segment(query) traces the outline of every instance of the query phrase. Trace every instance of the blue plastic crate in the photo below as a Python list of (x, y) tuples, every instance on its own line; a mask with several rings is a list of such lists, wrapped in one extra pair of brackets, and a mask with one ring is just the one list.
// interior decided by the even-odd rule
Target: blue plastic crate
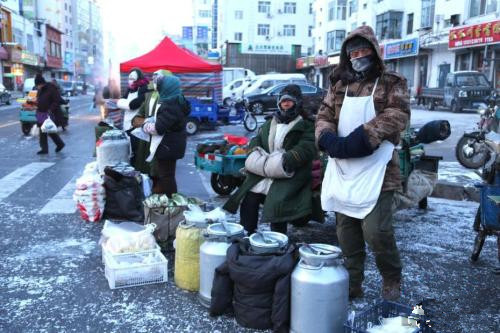
[(213, 154), (207, 153), (209, 154), (199, 154), (195, 155), (195, 165), (198, 169), (222, 175), (240, 176), (240, 169), (244, 167), (246, 158), (246, 155), (231, 155)]
[(36, 111), (32, 110), (25, 110), (21, 109), (19, 115), (19, 117), (20, 121), (25, 122), (36, 122)]
[[(363, 311), (356, 313), (353, 322), (347, 321), (344, 326), (344, 333), (366, 333), (370, 322), (372, 326), (380, 325), (380, 318), (385, 318), (401, 316), (409, 316), (412, 311), (411, 307), (390, 301), (383, 300)], [(415, 328), (414, 333), (421, 332), (420, 328)]]

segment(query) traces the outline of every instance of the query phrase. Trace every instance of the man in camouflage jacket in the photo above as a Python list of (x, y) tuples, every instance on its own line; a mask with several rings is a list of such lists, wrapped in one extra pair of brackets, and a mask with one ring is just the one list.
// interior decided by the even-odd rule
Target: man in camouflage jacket
[[(406, 80), (402, 75), (385, 69), (379, 46), (372, 28), (368, 26), (361, 26), (351, 32), (344, 41), (341, 50), (339, 64), (330, 77), (331, 85), (317, 115), (315, 131), (316, 142), (319, 148), (327, 153), (332, 157), (341, 158), (363, 157), (372, 154), (385, 139), (397, 146), (400, 140), (400, 132), (404, 130), (410, 118), (409, 98)], [(377, 266), (383, 278), (382, 296), (387, 299), (397, 299), (400, 295), (401, 271), (402, 267), (392, 228), (392, 212), (391, 208), (394, 191), (401, 189), (401, 183), (398, 153), (394, 151), (391, 160), (387, 165), (380, 195), (375, 208), (363, 219), (356, 219), (340, 213), (336, 213), (337, 231), (340, 245), (346, 258), (345, 264), (350, 276), (350, 297), (360, 297), (364, 294), (361, 287), (364, 276), (365, 240), (374, 252)], [(377, 77), (378, 83), (373, 94), (373, 98), (376, 116), (345, 137), (339, 137), (337, 131), (339, 120), (347, 85), (348, 89), (347, 95), (352, 97), (369, 96), (374, 88)]]

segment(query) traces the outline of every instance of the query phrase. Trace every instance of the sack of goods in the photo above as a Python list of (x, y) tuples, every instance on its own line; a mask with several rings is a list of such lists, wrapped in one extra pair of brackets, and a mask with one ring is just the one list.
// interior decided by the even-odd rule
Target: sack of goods
[(122, 162), (128, 163), (130, 159), (130, 145), (129, 140), (125, 132), (118, 130), (108, 130), (102, 134), (96, 145), (96, 154), (99, 172), (103, 174), (105, 166), (112, 166)]
[(50, 119), (50, 117), (43, 122), (40, 128), (40, 130), (44, 133), (57, 133), (58, 131), (56, 124)]
[(73, 195), (73, 199), (75, 200), (82, 219), (86, 221), (97, 222), (102, 218), (105, 204), (105, 190), (103, 186), (103, 180), (97, 171), (97, 162), (92, 162), (87, 164), (81, 177), (76, 180), (76, 189)]
[(153, 223), (145, 226), (134, 222), (125, 222), (117, 223), (107, 220), (106, 220), (102, 229), (100, 242), (103, 253), (103, 260), (106, 253), (107, 254), (116, 254), (140, 252), (157, 249), (157, 244), (154, 238), (153, 233), (156, 227)]
[(106, 201), (104, 215), (110, 219), (144, 222), (143, 202), (144, 196), (142, 184), (142, 175), (127, 163), (120, 163), (111, 167), (107, 166), (104, 170), (104, 187), (106, 191)]
[(159, 240), (167, 240), (171, 237), (175, 236), (175, 232), (179, 223), (183, 220), (184, 216), (181, 213), (187, 209), (188, 204), (200, 205), (204, 203), (196, 198), (188, 198), (178, 193), (174, 193), (171, 198), (164, 194), (154, 194), (146, 198), (143, 202), (144, 206), (145, 224), (153, 223), (156, 224), (157, 228), (154, 235)]

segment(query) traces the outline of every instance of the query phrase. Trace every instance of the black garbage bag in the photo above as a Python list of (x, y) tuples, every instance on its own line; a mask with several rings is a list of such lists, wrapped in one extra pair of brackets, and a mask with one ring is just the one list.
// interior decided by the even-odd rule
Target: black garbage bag
[(416, 139), (417, 143), (422, 143), (426, 144), (431, 143), (435, 141), (447, 139), (451, 134), (451, 130), (450, 123), (446, 120), (436, 120), (427, 123), (417, 132)]
[(117, 172), (113, 172), (108, 166), (105, 171), (104, 181), (104, 185), (106, 192), (106, 200), (104, 212), (104, 217), (110, 219), (144, 222), (144, 213), (143, 204), (144, 196), (141, 181), (134, 176), (123, 175)]

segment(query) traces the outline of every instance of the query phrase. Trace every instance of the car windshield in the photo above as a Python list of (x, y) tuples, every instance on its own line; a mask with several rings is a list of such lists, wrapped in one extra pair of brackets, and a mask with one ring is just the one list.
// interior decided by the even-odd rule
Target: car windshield
[(478, 75), (471, 74), (467, 75), (458, 75), (456, 78), (457, 86), (461, 87), (470, 86), (478, 86), (476, 85), (483, 86), (489, 86), (489, 84), (485, 77), (482, 75)]

